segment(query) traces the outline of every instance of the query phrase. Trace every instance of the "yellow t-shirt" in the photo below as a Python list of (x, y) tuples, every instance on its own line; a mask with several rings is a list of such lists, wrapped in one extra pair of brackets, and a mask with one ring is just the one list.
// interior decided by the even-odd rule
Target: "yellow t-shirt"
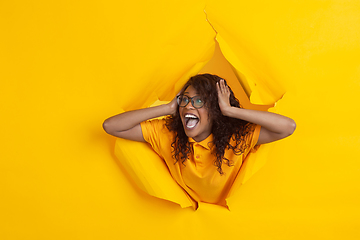
[(241, 166), (251, 150), (254, 148), (258, 140), (261, 126), (254, 124), (254, 129), (246, 138), (246, 143), (249, 147), (245, 150), (243, 154), (239, 155), (234, 154), (232, 150), (226, 150), (224, 156), (228, 159), (233, 161), (233, 166), (229, 167), (226, 163), (221, 166), (225, 174), (221, 175), (214, 164), (216, 157), (211, 151), (211, 143), (213, 139), (212, 133), (208, 138), (198, 143), (190, 137), (189, 139), (193, 152), (183, 165), (180, 160), (177, 164), (173, 156), (173, 149), (171, 146), (174, 140), (174, 133), (168, 130), (165, 125), (165, 120), (160, 120), (159, 119), (146, 121), (141, 123), (141, 127), (144, 139), (151, 145), (154, 150), (165, 162), (173, 178), (185, 191), (191, 198), (197, 202), (204, 202), (226, 206), (225, 200), (233, 183), (237, 176)]

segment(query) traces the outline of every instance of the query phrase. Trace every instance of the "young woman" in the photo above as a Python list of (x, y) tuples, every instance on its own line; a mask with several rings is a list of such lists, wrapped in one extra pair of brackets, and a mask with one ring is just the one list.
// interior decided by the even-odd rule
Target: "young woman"
[[(241, 108), (231, 89), (227, 84), (225, 80), (215, 75), (207, 74), (201, 74), (190, 78), (181, 91), (170, 103), (154, 107), (127, 112), (111, 117), (104, 122), (103, 126), (106, 132), (117, 137), (143, 142), (148, 142), (166, 163), (173, 178), (186, 192), (192, 200), (227, 206), (225, 200), (243, 162), (250, 152), (256, 150), (256, 145), (272, 142), (286, 137), (292, 134), (296, 127), (295, 122), (291, 119), (281, 115), (268, 112), (245, 109)], [(163, 119), (148, 120), (162, 116), (168, 116)]]

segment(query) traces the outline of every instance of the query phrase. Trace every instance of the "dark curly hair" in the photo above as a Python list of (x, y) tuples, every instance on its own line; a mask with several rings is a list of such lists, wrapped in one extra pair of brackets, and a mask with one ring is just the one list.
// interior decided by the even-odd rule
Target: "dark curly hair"
[[(232, 160), (225, 158), (224, 155), (226, 149), (230, 149), (237, 155), (242, 154), (248, 147), (245, 140), (249, 133), (254, 130), (254, 126), (255, 125), (243, 120), (224, 116), (221, 112), (218, 102), (218, 97), (216, 85), (222, 78), (216, 75), (208, 74), (200, 74), (190, 78), (180, 93), (181, 94), (191, 85), (197, 92), (205, 102), (204, 108), (205, 106), (207, 108), (209, 116), (213, 123), (211, 131), (213, 135), (212, 153), (217, 157), (214, 164), (220, 174), (223, 174), (222, 166), (223, 162), (229, 166), (233, 166)], [(183, 164), (188, 158), (189, 154), (193, 152), (187, 136), (185, 133), (178, 108), (176, 114), (166, 118), (166, 127), (171, 131), (175, 133), (175, 138), (172, 144), (173, 152), (173, 156), (178, 163), (179, 159)], [(242, 108), (239, 102), (235, 97), (233, 92), (230, 88), (230, 105), (238, 108)], [(232, 138), (235, 144), (231, 146), (230, 141)], [(227, 85), (226, 80), (225, 83)]]

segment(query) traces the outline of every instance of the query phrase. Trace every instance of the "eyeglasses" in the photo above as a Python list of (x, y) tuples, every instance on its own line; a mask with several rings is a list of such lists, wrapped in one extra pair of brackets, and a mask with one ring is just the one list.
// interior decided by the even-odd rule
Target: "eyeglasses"
[(186, 107), (189, 103), (191, 101), (193, 107), (197, 109), (203, 107), (204, 103), (200, 96), (196, 96), (192, 97), (192, 98), (185, 95), (181, 95), (177, 96), (177, 102), (180, 107)]

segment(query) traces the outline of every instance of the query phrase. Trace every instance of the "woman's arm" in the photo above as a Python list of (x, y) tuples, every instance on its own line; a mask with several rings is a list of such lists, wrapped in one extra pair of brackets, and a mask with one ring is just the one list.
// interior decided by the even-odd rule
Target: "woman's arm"
[(109, 118), (104, 121), (103, 126), (104, 130), (109, 134), (118, 137), (136, 141), (145, 142), (143, 137), (141, 128), (140, 123), (149, 119), (172, 114), (176, 113), (177, 106), (176, 97), (170, 103), (158, 106), (126, 112), (119, 114)]
[(222, 79), (218, 85), (217, 85), (219, 101), (219, 105), (223, 115), (229, 117), (241, 119), (262, 126), (257, 144), (257, 145), (272, 142), (284, 138), (291, 135), (294, 131), (296, 127), (295, 121), (293, 119), (277, 114), (268, 112), (232, 107), (229, 102), (230, 92), (228, 88)]

